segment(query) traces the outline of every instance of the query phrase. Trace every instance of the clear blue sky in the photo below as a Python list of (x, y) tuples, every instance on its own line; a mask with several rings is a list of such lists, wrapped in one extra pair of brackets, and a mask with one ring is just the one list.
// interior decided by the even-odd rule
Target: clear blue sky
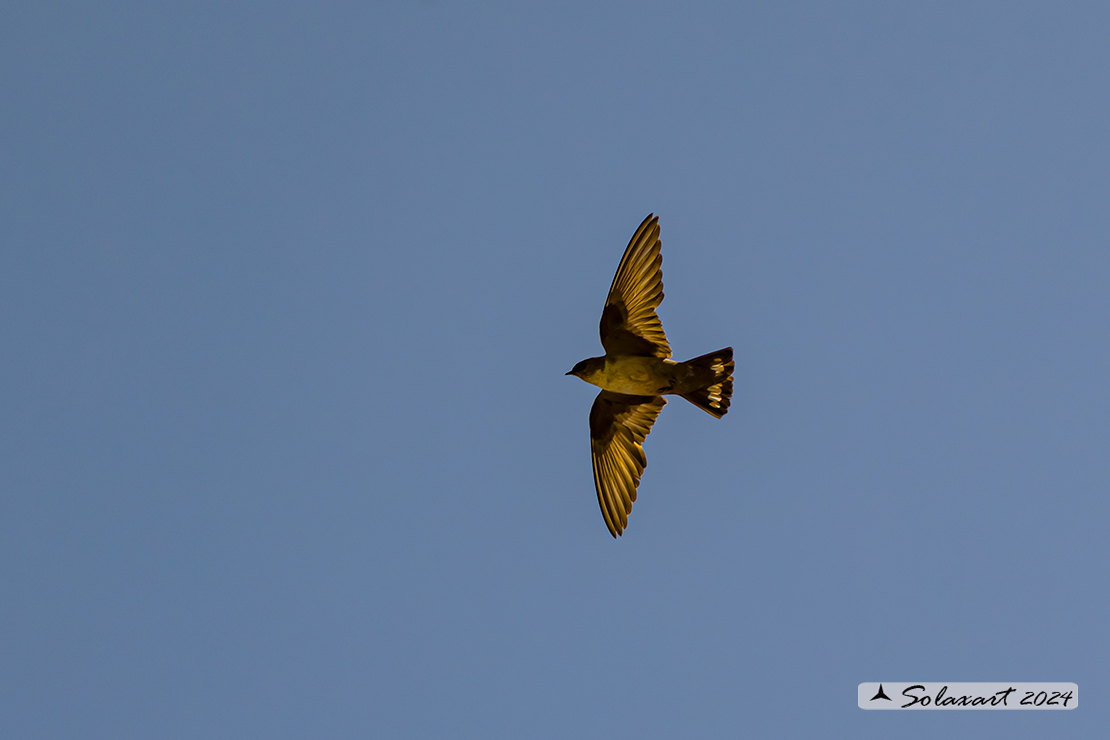
[[(1110, 11), (1105, 3), (434, 3), (8, 3), (0, 16), (0, 733), (7, 738), (937, 738), (1097, 738), (1110, 726), (1110, 503)], [(737, 357), (733, 411), (720, 422), (678, 399), (667, 405), (646, 444), (649, 462), (626, 536), (609, 537), (593, 492), (586, 421), (594, 389), (563, 373), (600, 350), (596, 322), (623, 247), (649, 210), (661, 215), (666, 295), (660, 315), (679, 359), (733, 345)], [(1074, 712), (874, 713), (856, 708), (856, 684), (876, 680), (1078, 682), (1083, 700)]]

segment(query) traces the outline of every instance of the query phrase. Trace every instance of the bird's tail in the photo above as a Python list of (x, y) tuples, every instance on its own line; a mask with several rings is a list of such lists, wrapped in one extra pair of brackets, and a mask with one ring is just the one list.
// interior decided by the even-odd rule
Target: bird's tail
[(729, 409), (733, 387), (732, 373), (734, 368), (732, 347), (728, 347), (690, 360), (686, 364), (715, 373), (713, 380), (700, 389), (681, 396), (718, 419), (723, 417)]

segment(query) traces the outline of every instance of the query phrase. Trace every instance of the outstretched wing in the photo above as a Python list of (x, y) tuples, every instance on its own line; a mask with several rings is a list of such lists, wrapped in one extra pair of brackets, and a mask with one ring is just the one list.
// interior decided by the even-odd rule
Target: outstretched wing
[(607, 299), (600, 323), (601, 342), (608, 354), (665, 357), (671, 357), (671, 350), (656, 310), (664, 297), (661, 268), (662, 262), (659, 220), (650, 213), (634, 234), (619, 265)]
[(593, 471), (599, 503), (608, 529), (614, 537), (621, 535), (627, 524), (642, 473), (647, 464), (642, 444), (666, 401), (662, 396), (640, 396), (621, 394), (603, 390), (597, 396), (590, 412), (590, 425)]

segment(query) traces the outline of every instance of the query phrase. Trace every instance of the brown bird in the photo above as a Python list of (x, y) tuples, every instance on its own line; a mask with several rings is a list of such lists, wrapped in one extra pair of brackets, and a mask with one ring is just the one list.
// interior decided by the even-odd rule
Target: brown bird
[(656, 310), (663, 299), (659, 218), (649, 214), (634, 234), (617, 269), (600, 321), (600, 337), (606, 355), (582, 360), (568, 373), (601, 388), (589, 416), (594, 479), (600, 506), (607, 527), (614, 537), (621, 535), (627, 524), (641, 476), (647, 464), (642, 444), (665, 403), (664, 394), (677, 394), (719, 419), (727, 413), (732, 393), (733, 351), (730, 347), (681, 363), (670, 359), (671, 350)]

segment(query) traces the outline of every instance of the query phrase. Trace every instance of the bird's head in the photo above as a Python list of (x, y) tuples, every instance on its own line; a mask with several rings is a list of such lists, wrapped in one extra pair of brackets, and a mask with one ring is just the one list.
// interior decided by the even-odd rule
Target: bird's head
[(579, 362), (565, 375), (572, 375), (588, 381), (587, 379), (602, 368), (604, 362), (604, 358), (600, 357), (590, 358)]

